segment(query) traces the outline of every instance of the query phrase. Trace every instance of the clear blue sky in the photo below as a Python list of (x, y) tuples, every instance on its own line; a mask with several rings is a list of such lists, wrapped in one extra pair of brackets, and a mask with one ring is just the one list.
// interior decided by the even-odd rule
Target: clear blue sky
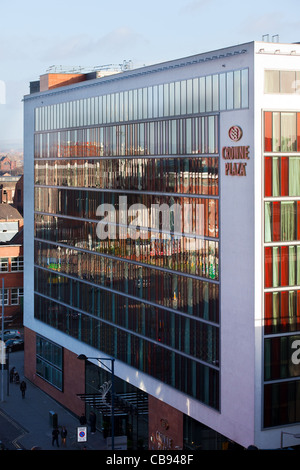
[(134, 65), (151, 64), (251, 41), (260, 41), (265, 33), (271, 36), (279, 34), (279, 42), (300, 42), (300, 0), (253, 0), (249, 1), (225, 0), (152, 0), (148, 2), (141, 0), (53, 0), (45, 4), (40, 0), (20, 0), (8, 1), (0, 0), (0, 152), (12, 148), (22, 148), (23, 124), (23, 110), (22, 99), (29, 91), (29, 82), (37, 80), (51, 65), (92, 67), (109, 64), (122, 64), (124, 60), (132, 60)]

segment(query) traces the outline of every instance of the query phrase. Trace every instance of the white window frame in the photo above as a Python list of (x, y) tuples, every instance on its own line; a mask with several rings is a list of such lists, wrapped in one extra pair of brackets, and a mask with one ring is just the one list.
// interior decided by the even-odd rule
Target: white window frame
[(15, 257), (11, 258), (11, 272), (23, 271), (23, 265), (24, 261), (23, 260), (23, 256), (18, 256), (20, 257)]

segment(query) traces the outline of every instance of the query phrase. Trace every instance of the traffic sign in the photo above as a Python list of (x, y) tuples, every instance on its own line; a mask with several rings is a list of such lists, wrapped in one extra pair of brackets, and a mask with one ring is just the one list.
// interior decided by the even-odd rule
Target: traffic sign
[(86, 442), (87, 440), (87, 427), (83, 426), (77, 428), (77, 442)]

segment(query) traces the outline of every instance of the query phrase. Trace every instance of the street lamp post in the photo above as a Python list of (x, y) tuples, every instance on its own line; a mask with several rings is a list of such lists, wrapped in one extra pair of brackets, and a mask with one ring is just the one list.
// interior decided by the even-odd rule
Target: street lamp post
[(295, 434), (287, 432), (281, 431), (281, 447), (280, 447), (282, 450), (283, 446), (283, 436), (284, 434), (291, 435), (295, 438), (298, 439), (300, 438), (300, 434)]
[[(112, 391), (111, 396), (112, 394), (111, 403), (111, 418), (112, 438), (112, 450), (114, 450), (114, 395), (115, 391), (114, 390), (115, 386), (114, 381), (115, 381), (114, 372), (114, 363), (115, 359), (113, 358), (104, 358), (92, 357), (88, 357), (83, 354), (82, 354), (77, 357), (80, 360), (94, 359), (96, 360), (102, 365), (111, 373), (112, 377)], [(107, 365), (102, 362), (105, 361), (110, 361), (111, 363), (111, 367), (110, 369)]]

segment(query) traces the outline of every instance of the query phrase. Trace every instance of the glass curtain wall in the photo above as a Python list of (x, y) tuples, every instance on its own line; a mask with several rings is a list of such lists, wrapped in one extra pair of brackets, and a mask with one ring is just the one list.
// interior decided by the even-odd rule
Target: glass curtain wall
[[(248, 70), (239, 71), (106, 95), (36, 109), (35, 158), (35, 317), (44, 322), (166, 383), (214, 408), (219, 409), (219, 204), (218, 177), (219, 155), (219, 117), (215, 110), (248, 107)], [(128, 209), (137, 205), (143, 209), (132, 230), (132, 218), (122, 219), (124, 200)], [(99, 236), (99, 223), (107, 214), (97, 212), (100, 208), (113, 209), (105, 223), (106, 237)]]
[[(35, 131), (42, 131), (73, 128), (78, 129), (83, 126), (108, 125), (115, 122), (124, 123), (131, 121), (142, 121), (196, 114), (248, 108), (249, 102), (248, 84), (249, 80), (249, 70), (243, 69), (166, 83), (116, 92), (77, 100), (69, 100), (65, 102), (35, 108)], [(119, 78), (114, 77), (117, 83)], [(84, 89), (85, 85), (80, 88)]]
[(299, 339), (300, 325), (300, 169), (300, 112), (264, 112), (264, 219), (265, 223), (264, 244), (264, 427), (270, 427), (298, 422), (300, 418), (299, 398), (300, 382), (300, 369), (293, 361), (294, 346)]

